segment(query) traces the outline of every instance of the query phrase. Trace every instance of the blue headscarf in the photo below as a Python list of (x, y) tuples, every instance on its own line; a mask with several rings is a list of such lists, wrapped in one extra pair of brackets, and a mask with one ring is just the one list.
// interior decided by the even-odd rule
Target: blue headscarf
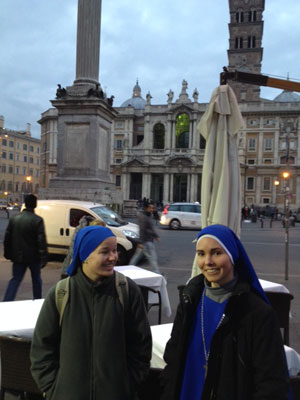
[(220, 243), (229, 256), (239, 277), (248, 282), (261, 297), (269, 304), (269, 302), (261, 285), (256, 274), (253, 266), (241, 242), (232, 230), (225, 226), (221, 225), (210, 225), (200, 231), (197, 237), (197, 240), (204, 236), (212, 237)]
[(86, 260), (91, 253), (106, 239), (110, 237), (116, 237), (109, 228), (100, 226), (89, 226), (79, 230), (75, 237), (74, 248), (73, 254), (72, 261), (67, 270), (67, 274), (71, 275), (75, 274), (79, 265)]

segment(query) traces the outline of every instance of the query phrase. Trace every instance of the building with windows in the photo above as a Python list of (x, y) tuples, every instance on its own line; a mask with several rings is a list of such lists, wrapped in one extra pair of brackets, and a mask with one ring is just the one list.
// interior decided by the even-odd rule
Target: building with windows
[(22, 202), (24, 193), (38, 193), (40, 176), (39, 177), (40, 165), (40, 139), (31, 137), (30, 124), (27, 124), (27, 131), (15, 131), (4, 128), (4, 117), (0, 115), (0, 167), (1, 171), (0, 178), (0, 195), (6, 194), (8, 202)]
[[(142, 96), (142, 91), (138, 81), (133, 88), (132, 97), (122, 103), (121, 107), (115, 107), (118, 114), (112, 125), (111, 176), (117, 190), (122, 192), (124, 200), (148, 198), (156, 202), (170, 203), (176, 201), (201, 202), (201, 188), (202, 168), (205, 149), (205, 141), (196, 128), (207, 107), (206, 103), (198, 102), (198, 92), (196, 88), (189, 97), (187, 81), (183, 80), (179, 96), (175, 98), (172, 89), (168, 93), (166, 103), (158, 105), (151, 104), (151, 93), (146, 94), (146, 100)], [(243, 203), (249, 206), (253, 204), (260, 206), (272, 205), (283, 209), (288, 186), (288, 197), (291, 209), (299, 209), (300, 202), (300, 95), (283, 90), (273, 101), (260, 98), (260, 87), (236, 82), (229, 82), (236, 94), (245, 123), (245, 128), (240, 132), (238, 145), (241, 169)], [(262, 44), (264, 0), (229, 0), (230, 21), (229, 30), (228, 70), (238, 69), (245, 72), (260, 73), (263, 54)], [(47, 186), (49, 177), (55, 175), (56, 161), (56, 125), (57, 117), (53, 108), (43, 113), (40, 121), (42, 129), (42, 165), (43, 177), (41, 184)], [(281, 173), (289, 169), (290, 177), (288, 182), (281, 179)], [(280, 182), (279, 187), (273, 184), (277, 178)]]

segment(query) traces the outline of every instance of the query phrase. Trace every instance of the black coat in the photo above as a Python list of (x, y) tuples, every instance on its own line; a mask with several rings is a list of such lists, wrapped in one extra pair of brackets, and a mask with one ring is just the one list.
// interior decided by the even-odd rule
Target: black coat
[[(225, 309), (225, 318), (212, 339), (208, 364), (208, 373), (203, 390), (201, 400), (287, 400), (289, 387), (286, 362), (283, 343), (276, 315), (271, 307), (262, 300), (259, 295), (253, 292), (247, 283), (239, 282), (229, 300)], [(164, 356), (167, 365), (163, 373), (164, 393), (161, 399), (168, 400), (174, 400), (179, 399), (191, 326), (204, 284), (204, 275), (199, 275), (190, 281), (183, 291), (181, 301), (178, 308), (170, 340), (167, 344)]]
[(36, 215), (32, 209), (26, 209), (19, 214), (10, 219), (5, 233), (4, 244), (4, 257), (16, 263), (28, 264), (31, 263), (39, 262), (43, 265), (45, 265), (47, 261), (47, 245), (43, 220), (40, 216)]

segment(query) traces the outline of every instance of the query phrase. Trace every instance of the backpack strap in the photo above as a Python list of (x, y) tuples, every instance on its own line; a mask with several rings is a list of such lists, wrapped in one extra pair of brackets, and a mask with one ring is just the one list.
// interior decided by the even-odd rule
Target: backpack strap
[(66, 277), (68, 278), (63, 279), (58, 282), (57, 283), (55, 289), (55, 301), (57, 309), (58, 312), (60, 317), (59, 322), (59, 326), (61, 326), (63, 316), (65, 308), (69, 298), (69, 295), (70, 277)]
[(128, 285), (128, 281), (126, 277), (121, 273), (117, 271), (115, 271), (115, 283), (116, 289), (119, 299), (120, 302), (125, 311), (128, 309), (129, 292)]

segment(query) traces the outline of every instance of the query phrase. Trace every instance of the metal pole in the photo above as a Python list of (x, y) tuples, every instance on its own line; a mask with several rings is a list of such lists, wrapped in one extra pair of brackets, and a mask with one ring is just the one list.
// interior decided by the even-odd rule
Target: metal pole
[(288, 188), (287, 183), (285, 180), (285, 197), (284, 195), (285, 203), (285, 280), (288, 280), (288, 271), (289, 253), (289, 214), (288, 196), (289, 186)]

